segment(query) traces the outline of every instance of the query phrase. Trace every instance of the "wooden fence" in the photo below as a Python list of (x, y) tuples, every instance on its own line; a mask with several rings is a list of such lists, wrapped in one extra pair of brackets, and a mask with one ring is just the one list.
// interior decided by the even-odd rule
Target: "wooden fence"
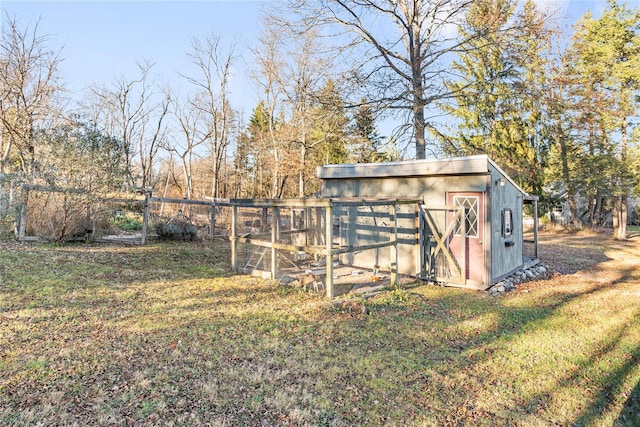
[[(100, 203), (118, 203), (139, 204), (142, 211), (142, 230), (135, 243), (145, 244), (149, 237), (151, 206), (155, 204), (177, 204), (181, 206), (203, 206), (208, 208), (208, 235), (213, 238), (216, 227), (217, 212), (227, 210), (231, 213), (227, 233), (231, 248), (230, 261), (234, 271), (260, 270), (260, 266), (247, 262), (243, 266), (239, 259), (239, 245), (249, 246), (253, 252), (268, 253), (270, 267), (266, 272), (271, 279), (279, 279), (279, 261), (284, 253), (304, 253), (324, 260), (324, 284), (327, 296), (332, 299), (335, 295), (334, 282), (334, 259), (344, 254), (366, 253), (372, 251), (389, 250), (383, 257), (389, 265), (379, 266), (381, 270), (389, 270), (390, 283), (396, 283), (398, 271), (398, 205), (411, 204), (417, 207), (421, 200), (415, 199), (316, 198), (286, 199), (216, 199), (211, 201), (154, 197), (151, 191), (144, 191), (144, 198), (99, 198)], [(29, 209), (28, 194), (33, 191), (60, 192), (76, 192), (81, 195), (85, 190), (80, 190), (35, 186), (23, 186), (24, 192), (17, 222), (17, 239), (22, 240), (31, 240), (25, 233)], [(366, 217), (374, 217), (378, 219), (375, 224), (357, 225), (358, 217), (357, 211), (361, 206), (373, 212)], [(336, 239), (336, 233), (341, 225), (341, 215), (350, 226), (358, 230)], [(352, 237), (356, 234), (373, 242), (364, 244)], [(91, 207), (87, 205), (87, 218), (91, 217)], [(95, 220), (90, 239), (94, 238)], [(246, 212), (254, 212), (248, 218)], [(419, 229), (416, 227), (416, 242)], [(260, 227), (252, 227), (255, 222)], [(288, 216), (283, 220), (285, 211)]]

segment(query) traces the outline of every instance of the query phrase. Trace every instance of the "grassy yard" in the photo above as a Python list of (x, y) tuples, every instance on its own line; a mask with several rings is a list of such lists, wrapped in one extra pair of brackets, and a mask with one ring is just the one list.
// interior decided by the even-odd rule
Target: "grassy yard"
[(422, 426), (495, 425), (546, 426), (551, 425), (640, 426), (640, 237), (616, 243), (600, 234), (542, 234), (542, 260), (556, 271), (548, 280), (527, 283), (503, 297), (491, 298), (484, 293), (429, 286), (391, 291), (366, 301), (367, 314), (363, 314), (360, 300), (337, 310), (323, 298), (247, 276), (232, 275), (228, 269), (228, 246), (222, 241), (193, 244), (153, 244), (142, 247), (0, 243), (0, 425), (266, 425), (379, 425)]

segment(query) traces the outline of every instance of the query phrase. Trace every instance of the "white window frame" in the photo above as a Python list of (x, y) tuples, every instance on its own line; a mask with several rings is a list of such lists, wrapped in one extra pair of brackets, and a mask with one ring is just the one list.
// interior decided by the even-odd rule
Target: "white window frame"
[[(478, 239), (480, 236), (479, 230), (480, 222), (479, 224), (480, 214), (479, 210), (480, 206), (480, 196), (475, 196), (453, 195), (453, 205), (457, 207), (461, 206), (465, 207), (464, 220), (467, 221), (467, 238), (471, 238)], [(460, 205), (457, 201), (460, 199), (466, 199), (464, 200), (475, 199), (475, 227), (470, 226), (470, 221), (468, 221), (467, 209), (465, 205)], [(456, 224), (454, 235), (460, 237), (460, 226)], [(469, 234), (472, 230), (476, 232), (473, 235)]]

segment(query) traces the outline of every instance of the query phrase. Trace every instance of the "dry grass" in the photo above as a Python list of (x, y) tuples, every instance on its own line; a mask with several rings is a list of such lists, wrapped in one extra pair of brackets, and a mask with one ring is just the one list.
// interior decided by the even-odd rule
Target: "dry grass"
[(640, 238), (625, 242), (611, 241), (601, 234), (544, 234), (541, 249), (543, 260), (558, 272), (549, 280), (527, 283), (505, 297), (492, 298), (483, 293), (428, 286), (388, 292), (366, 302), (368, 315), (359, 310), (337, 310), (322, 298), (251, 277), (231, 275), (227, 264), (228, 249), (223, 241), (195, 244), (157, 244), (141, 247), (0, 244), (0, 425), (393, 425), (640, 425)]

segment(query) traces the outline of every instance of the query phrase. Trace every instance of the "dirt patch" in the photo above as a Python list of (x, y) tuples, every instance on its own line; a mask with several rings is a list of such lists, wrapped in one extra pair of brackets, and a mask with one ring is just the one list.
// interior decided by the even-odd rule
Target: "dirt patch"
[(610, 260), (610, 258), (605, 254), (607, 247), (614, 243), (614, 240), (607, 236), (611, 233), (599, 232), (590, 232), (570, 233), (553, 232), (539, 234), (539, 256), (542, 263), (549, 266), (551, 270), (561, 274), (571, 274), (581, 270), (588, 269), (600, 263)]

